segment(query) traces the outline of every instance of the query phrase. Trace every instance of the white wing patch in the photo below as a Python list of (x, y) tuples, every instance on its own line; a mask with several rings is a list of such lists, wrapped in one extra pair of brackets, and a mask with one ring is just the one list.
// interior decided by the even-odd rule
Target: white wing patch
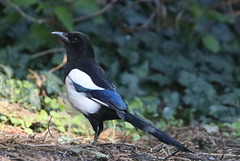
[(71, 80), (83, 87), (91, 90), (103, 90), (105, 89), (98, 86), (95, 84), (94, 83), (89, 75), (82, 71), (78, 69), (73, 69), (73, 71), (72, 69), (68, 75), (68, 78), (69, 76)]
[(107, 106), (108, 108), (109, 105), (95, 98), (92, 98), (90, 99), (104, 106)]
[(66, 77), (65, 82), (66, 90), (68, 99), (72, 106), (79, 111), (86, 115), (95, 113), (96, 112), (101, 108), (101, 104), (97, 103), (97, 102), (92, 100), (88, 98), (87, 98), (86, 94), (81, 92), (77, 92), (73, 84), (73, 83), (70, 78)]

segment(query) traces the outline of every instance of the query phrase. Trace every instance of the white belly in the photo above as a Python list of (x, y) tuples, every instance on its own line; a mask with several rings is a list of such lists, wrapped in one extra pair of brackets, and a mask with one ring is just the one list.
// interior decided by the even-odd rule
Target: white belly
[(68, 99), (72, 106), (76, 109), (82, 113), (86, 115), (95, 113), (96, 112), (101, 108), (101, 105), (98, 103), (97, 103), (86, 97), (86, 94), (84, 93), (77, 92), (71, 80), (67, 77), (66, 76), (65, 82), (66, 90)]

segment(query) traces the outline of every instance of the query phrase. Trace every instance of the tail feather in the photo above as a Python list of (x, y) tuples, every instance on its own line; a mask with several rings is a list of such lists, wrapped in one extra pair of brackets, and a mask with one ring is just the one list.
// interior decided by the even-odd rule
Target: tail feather
[(191, 151), (182, 144), (171, 137), (166, 133), (162, 131), (161, 131), (150, 124), (142, 120), (128, 112), (118, 111), (117, 113), (121, 119), (130, 123), (134, 126), (146, 132), (147, 132), (155, 137), (160, 140), (160, 141), (165, 143), (176, 147), (180, 150), (185, 152), (189, 152), (194, 153)]

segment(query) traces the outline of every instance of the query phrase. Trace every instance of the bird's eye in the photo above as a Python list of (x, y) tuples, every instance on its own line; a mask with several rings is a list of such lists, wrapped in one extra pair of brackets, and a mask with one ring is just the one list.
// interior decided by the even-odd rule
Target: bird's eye
[(73, 37), (72, 42), (74, 43), (78, 42), (79, 39), (77, 37)]

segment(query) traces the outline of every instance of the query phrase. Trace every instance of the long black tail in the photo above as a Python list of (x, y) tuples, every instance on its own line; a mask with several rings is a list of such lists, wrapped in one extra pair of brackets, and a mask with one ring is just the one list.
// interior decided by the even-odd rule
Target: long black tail
[(164, 132), (159, 130), (150, 124), (145, 122), (137, 117), (133, 115), (127, 111), (117, 111), (118, 116), (125, 121), (126, 121), (130, 123), (134, 126), (144, 131), (149, 133), (161, 141), (165, 143), (176, 147), (180, 150), (185, 152), (189, 152), (194, 153), (191, 151), (182, 144), (174, 139), (175, 138), (170, 137), (167, 133)]

